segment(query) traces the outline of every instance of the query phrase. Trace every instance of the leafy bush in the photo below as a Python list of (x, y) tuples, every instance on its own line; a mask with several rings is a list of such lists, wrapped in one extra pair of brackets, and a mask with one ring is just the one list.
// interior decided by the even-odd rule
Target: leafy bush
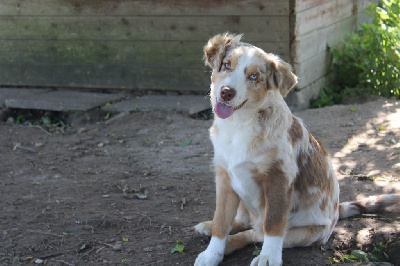
[(311, 101), (311, 105), (310, 103), (311, 108), (320, 108), (326, 106), (330, 106), (335, 104), (339, 104), (342, 100), (343, 98), (357, 95), (362, 93), (358, 90), (355, 90), (352, 88), (347, 87), (343, 88), (337, 85), (330, 85), (332, 86), (327, 86), (320, 91), (319, 96), (317, 99)]
[(369, 262), (387, 262), (387, 258), (385, 254), (385, 245), (381, 242), (377, 243), (379, 244), (374, 244), (372, 250), (369, 252), (365, 252), (361, 250), (354, 250), (350, 253), (352, 254), (347, 254), (338, 259), (332, 258), (333, 257), (328, 257), (328, 259), (336, 263), (344, 262), (345, 263)]
[(400, 0), (382, 0), (382, 6), (377, 6), (371, 3), (367, 10), (367, 14), (373, 18), (373, 23), (363, 23), (360, 30), (356, 33), (348, 34), (348, 39), (344, 41), (341, 51), (334, 49), (333, 54), (335, 59), (334, 68), (336, 72), (338, 88), (326, 88), (321, 92), (320, 99), (317, 99), (318, 103), (313, 103), (313, 107), (319, 107), (326, 102), (330, 105), (337, 103), (345, 96), (349, 94), (349, 88), (352, 88), (354, 94), (358, 94), (371, 93), (387, 97), (393, 97), (400, 98)]

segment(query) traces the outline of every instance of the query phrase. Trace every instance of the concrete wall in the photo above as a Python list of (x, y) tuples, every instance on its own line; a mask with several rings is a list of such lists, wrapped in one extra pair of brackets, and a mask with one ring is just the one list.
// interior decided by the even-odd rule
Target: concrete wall
[(0, 2), (0, 86), (12, 85), (17, 86), (146, 89), (177, 90), (207, 92), (209, 88), (209, 74), (202, 61), (203, 54), (202, 48), (209, 38), (215, 34), (228, 31), (245, 34), (244, 39), (268, 51), (276, 53), (288, 60), (290, 56), (289, 35), (289, 1), (235, 0), (81, 0), (8, 0)]

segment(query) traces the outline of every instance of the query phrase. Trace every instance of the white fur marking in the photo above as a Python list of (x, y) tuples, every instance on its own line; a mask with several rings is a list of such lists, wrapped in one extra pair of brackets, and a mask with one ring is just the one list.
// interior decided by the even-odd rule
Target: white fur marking
[(272, 237), (265, 235), (264, 236), (264, 241), (260, 255), (254, 259), (253, 260), (251, 264), (251, 266), (267, 266), (265, 265), (274, 266), (278, 266), (282, 265), (282, 259), (283, 237)]
[(225, 246), (227, 238), (221, 239), (214, 237), (212, 237), (210, 242), (206, 250), (199, 254), (196, 260), (194, 265), (197, 266), (215, 266), (219, 264), (223, 259), (224, 256)]

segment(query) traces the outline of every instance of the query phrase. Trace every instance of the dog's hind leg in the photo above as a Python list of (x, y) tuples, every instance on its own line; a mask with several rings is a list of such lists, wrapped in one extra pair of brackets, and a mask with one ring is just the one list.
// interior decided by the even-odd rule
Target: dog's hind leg
[[(231, 227), (230, 234), (234, 234), (250, 229), (251, 227), (250, 213), (243, 203), (244, 202), (240, 202), (235, 219)], [(212, 232), (212, 221), (204, 221), (194, 226), (196, 232), (203, 235), (210, 236), (211, 236)]]
[(333, 227), (324, 225), (310, 225), (306, 226), (293, 227), (288, 230), (285, 236), (283, 246), (285, 248), (297, 247), (314, 246), (319, 246), (325, 243), (328, 239), (332, 231)]
[(248, 245), (249, 244), (254, 243), (263, 242), (264, 239), (263, 234), (258, 233), (255, 230), (251, 229), (252, 230), (248, 230), (241, 232), (240, 232), (234, 235), (230, 235), (228, 238), (225, 249), (225, 255), (230, 254), (236, 250), (240, 249)]
[(232, 227), (230, 231), (230, 234), (234, 234), (247, 230), (251, 228), (251, 214), (242, 201), (240, 201), (236, 216), (232, 225)]
[(195, 231), (200, 234), (202, 235), (211, 236), (212, 232), (212, 222), (211, 220), (209, 221), (205, 221), (200, 223), (195, 226), (194, 227)]

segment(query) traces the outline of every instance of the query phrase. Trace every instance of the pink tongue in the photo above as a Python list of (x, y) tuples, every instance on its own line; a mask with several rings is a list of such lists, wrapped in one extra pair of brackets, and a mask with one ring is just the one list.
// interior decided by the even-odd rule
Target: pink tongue
[(224, 103), (217, 101), (215, 108), (215, 111), (218, 117), (222, 119), (225, 119), (232, 115), (233, 111), (233, 107), (229, 106)]

